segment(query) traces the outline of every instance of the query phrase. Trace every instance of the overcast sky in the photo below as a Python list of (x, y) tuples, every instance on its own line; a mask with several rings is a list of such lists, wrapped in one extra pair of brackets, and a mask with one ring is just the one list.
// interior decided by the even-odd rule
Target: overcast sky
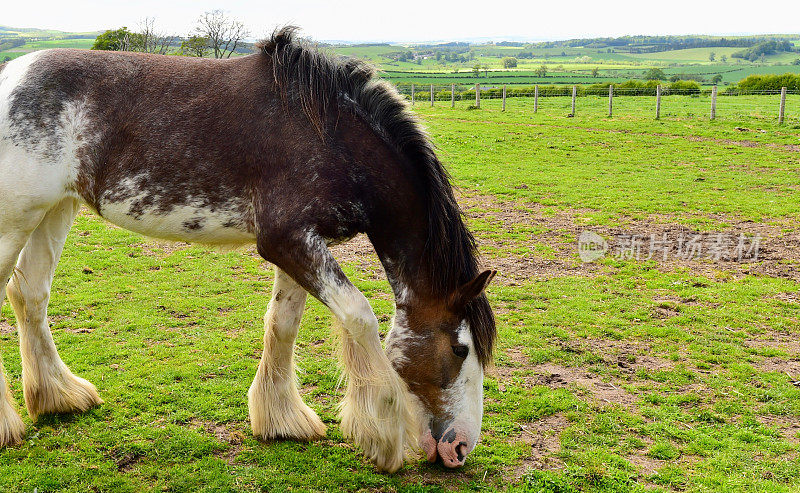
[(760, 3), (727, 0), (718, 2), (692, 0), (644, 1), (617, 0), (610, 2), (601, 0), (543, 1), (436, 1), (394, 2), (345, 0), (313, 1), (262, 1), (228, 0), (224, 1), (150, 0), (128, 2), (76, 0), (34, 1), (8, 1), (0, 10), (0, 25), (44, 28), (68, 31), (95, 31), (123, 26), (134, 27), (144, 17), (153, 16), (159, 28), (179, 34), (186, 34), (192, 29), (198, 16), (205, 11), (220, 8), (244, 22), (255, 38), (260, 38), (276, 26), (291, 23), (301, 27), (304, 34), (318, 40), (383, 41), (430, 41), (487, 37), (497, 39), (520, 37), (535, 39), (557, 39), (634, 34), (712, 34), (797, 33), (800, 29), (800, 0), (776, 0)]

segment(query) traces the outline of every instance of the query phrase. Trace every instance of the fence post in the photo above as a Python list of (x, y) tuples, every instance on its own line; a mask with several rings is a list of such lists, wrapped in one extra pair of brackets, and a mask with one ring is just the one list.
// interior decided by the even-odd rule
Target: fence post
[(505, 111), (506, 107), (506, 85), (503, 85), (502, 94), (502, 111)]
[(785, 106), (787, 90), (787, 87), (781, 87), (781, 94), (779, 112), (779, 124), (783, 124), (784, 120), (785, 112)]
[(454, 94), (455, 84), (451, 84), (451, 108), (454, 108), (455, 106), (455, 96)]
[(412, 82), (411, 87), (411, 100), (412, 106), (414, 105), (415, 101), (415, 86)]
[(434, 107), (434, 86), (432, 83), (430, 86), (430, 103), (431, 107)]
[(538, 109), (538, 107), (539, 89), (538, 84), (535, 85), (534, 102), (534, 113), (537, 113)]
[(613, 111), (613, 84), (609, 84), (609, 93), (608, 114), (608, 118), (612, 117)]
[(571, 116), (575, 117), (576, 111), (576, 106), (577, 86), (573, 84), (572, 93), (572, 109)]
[(475, 89), (476, 95), (475, 104), (476, 108), (480, 109), (480, 83), (476, 83), (475, 85)]
[(661, 86), (659, 83), (656, 88), (656, 120), (660, 119), (661, 97)]
[(711, 105), (711, 109), (710, 120), (714, 120), (716, 116), (717, 91), (717, 87), (715, 84), (712, 88), (712, 92), (711, 96), (712, 98)]

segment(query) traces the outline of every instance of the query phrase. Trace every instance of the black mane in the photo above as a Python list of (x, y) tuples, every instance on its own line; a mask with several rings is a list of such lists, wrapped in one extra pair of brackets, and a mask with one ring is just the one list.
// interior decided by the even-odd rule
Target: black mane
[[(421, 265), (428, 272), (433, 294), (443, 297), (449, 296), (455, 289), (476, 277), (478, 273), (477, 250), (475, 240), (464, 224), (463, 214), (454, 197), (449, 175), (435, 154), (434, 146), (414, 115), (409, 112), (406, 102), (391, 85), (377, 78), (373, 68), (360, 60), (323, 53), (310, 44), (296, 38), (297, 27), (287, 26), (275, 31), (271, 37), (258, 43), (256, 47), (262, 54), (270, 59), (275, 82), (287, 95), (290, 90), (296, 92), (304, 111), (319, 133), (323, 134), (324, 123), (330, 111), (336, 111), (338, 98), (342, 97), (352, 102), (376, 132), (402, 156), (415, 165), (423, 180), (427, 194), (428, 237)], [(481, 362), (485, 365), (490, 360), (496, 332), (494, 317), (484, 294), (467, 305), (465, 314), (470, 325), (476, 352)]]

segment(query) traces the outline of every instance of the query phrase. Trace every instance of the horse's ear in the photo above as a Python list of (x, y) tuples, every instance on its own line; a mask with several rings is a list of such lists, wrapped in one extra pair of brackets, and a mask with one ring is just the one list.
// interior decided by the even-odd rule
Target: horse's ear
[(461, 286), (451, 295), (450, 302), (450, 308), (459, 309), (463, 307), (470, 301), (481, 294), (498, 272), (494, 270), (485, 270), (472, 280)]

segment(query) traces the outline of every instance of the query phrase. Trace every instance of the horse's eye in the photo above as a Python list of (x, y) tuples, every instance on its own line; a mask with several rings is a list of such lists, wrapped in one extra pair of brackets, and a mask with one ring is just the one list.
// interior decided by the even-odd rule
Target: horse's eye
[(460, 358), (466, 358), (469, 352), (469, 350), (468, 346), (464, 345), (453, 345), (452, 348), (454, 354)]

